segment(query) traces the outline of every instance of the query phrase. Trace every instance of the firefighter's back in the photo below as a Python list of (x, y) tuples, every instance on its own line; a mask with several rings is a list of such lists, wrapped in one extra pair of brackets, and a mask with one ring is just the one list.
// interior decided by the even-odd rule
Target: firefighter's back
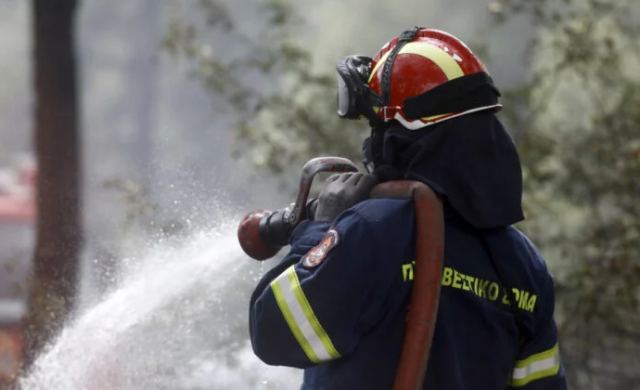
[[(503, 389), (514, 384), (514, 368), (519, 361), (525, 361), (523, 350), (529, 340), (536, 338), (541, 326), (553, 309), (552, 283), (544, 264), (531, 244), (521, 233), (511, 227), (482, 231), (470, 226), (450, 208), (445, 205), (445, 256), (438, 318), (424, 389)], [(352, 258), (340, 260), (360, 264), (362, 278), (372, 278), (375, 289), (366, 292), (370, 307), (361, 314), (359, 326), (363, 331), (353, 352), (347, 356), (306, 370), (303, 388), (314, 389), (391, 389), (401, 348), (414, 271), (414, 211), (411, 201), (394, 199), (375, 199), (360, 203), (351, 211), (374, 230), (363, 237), (345, 230), (342, 245), (354, 246), (354, 254), (362, 245), (372, 246), (373, 250), (361, 252), (375, 254), (374, 258)], [(537, 352), (552, 351), (555, 346), (555, 326), (552, 331), (539, 344)], [(336, 299), (336, 306), (350, 297), (332, 297), (329, 291), (326, 299)], [(559, 364), (551, 369), (559, 370)]]

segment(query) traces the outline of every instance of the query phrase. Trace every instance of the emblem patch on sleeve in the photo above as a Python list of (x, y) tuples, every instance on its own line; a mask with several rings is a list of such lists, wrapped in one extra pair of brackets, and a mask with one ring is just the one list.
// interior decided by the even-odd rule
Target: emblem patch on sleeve
[(317, 266), (323, 262), (327, 255), (337, 244), (339, 240), (338, 232), (334, 229), (329, 229), (318, 245), (309, 250), (302, 258), (302, 265), (306, 268), (313, 268)]

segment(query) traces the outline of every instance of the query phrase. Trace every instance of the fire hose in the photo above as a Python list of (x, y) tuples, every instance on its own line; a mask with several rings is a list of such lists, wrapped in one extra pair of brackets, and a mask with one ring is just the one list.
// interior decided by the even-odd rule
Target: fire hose
[[(402, 349), (394, 383), (393, 390), (417, 390), (422, 389), (437, 317), (444, 252), (444, 222), (441, 202), (435, 193), (425, 184), (415, 181), (391, 181), (377, 185), (371, 192), (372, 198), (412, 198), (415, 204), (416, 222), (416, 256), (412, 292), (405, 327), (405, 333)], [(238, 238), (243, 251), (256, 260), (264, 260), (274, 256), (286, 242), (293, 228), (306, 217), (308, 196), (314, 176), (320, 172), (340, 172), (357, 171), (355, 165), (347, 159), (336, 157), (321, 157), (310, 160), (303, 168), (298, 196), (293, 207), (280, 211), (257, 210), (245, 216), (238, 228)]]
[(397, 197), (410, 198), (414, 199), (416, 218), (416, 254), (413, 284), (409, 309), (405, 326), (405, 334), (400, 359), (396, 373), (393, 390), (415, 390), (422, 389), (437, 317), (444, 252), (444, 224), (442, 206), (441, 202), (435, 193), (426, 185), (417, 181), (391, 181), (377, 185), (371, 192), (372, 197), (380, 198)]

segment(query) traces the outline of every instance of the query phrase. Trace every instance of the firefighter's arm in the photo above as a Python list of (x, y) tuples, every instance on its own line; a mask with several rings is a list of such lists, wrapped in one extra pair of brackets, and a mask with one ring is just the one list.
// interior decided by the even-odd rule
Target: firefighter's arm
[(520, 349), (510, 380), (509, 390), (567, 390), (567, 385), (564, 370), (560, 358), (557, 329), (553, 316), (554, 306), (554, 290), (552, 278), (547, 273), (545, 298), (541, 311), (536, 320), (535, 333), (530, 339), (525, 341)]
[(371, 229), (370, 224), (352, 209), (342, 214), (334, 223), (318, 221), (306, 221), (298, 227), (292, 236), (290, 252), (279, 265), (265, 275), (252, 295), (250, 309), (250, 328), (252, 345), (255, 353), (268, 364), (306, 367), (346, 356), (355, 348), (361, 335), (373, 326), (379, 318), (381, 297), (385, 289), (382, 281), (376, 280), (375, 246), (370, 243), (380, 240)]

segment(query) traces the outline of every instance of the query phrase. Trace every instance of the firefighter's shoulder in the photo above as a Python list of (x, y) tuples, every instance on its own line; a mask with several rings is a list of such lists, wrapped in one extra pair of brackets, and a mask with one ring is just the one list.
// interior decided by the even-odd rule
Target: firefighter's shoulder
[(407, 198), (373, 198), (361, 202), (352, 207), (350, 211), (366, 222), (372, 225), (374, 229), (389, 229), (404, 224), (408, 221), (412, 221), (414, 217), (414, 208), (412, 200)]
[(355, 261), (359, 259), (369, 263), (372, 257), (378, 259), (387, 259), (383, 263), (392, 266), (388, 263), (398, 258), (411, 256), (412, 245), (410, 245), (414, 236), (414, 223), (415, 215), (413, 203), (410, 199), (388, 198), (377, 198), (363, 201), (342, 213), (332, 225), (338, 236), (337, 252), (351, 251)]

